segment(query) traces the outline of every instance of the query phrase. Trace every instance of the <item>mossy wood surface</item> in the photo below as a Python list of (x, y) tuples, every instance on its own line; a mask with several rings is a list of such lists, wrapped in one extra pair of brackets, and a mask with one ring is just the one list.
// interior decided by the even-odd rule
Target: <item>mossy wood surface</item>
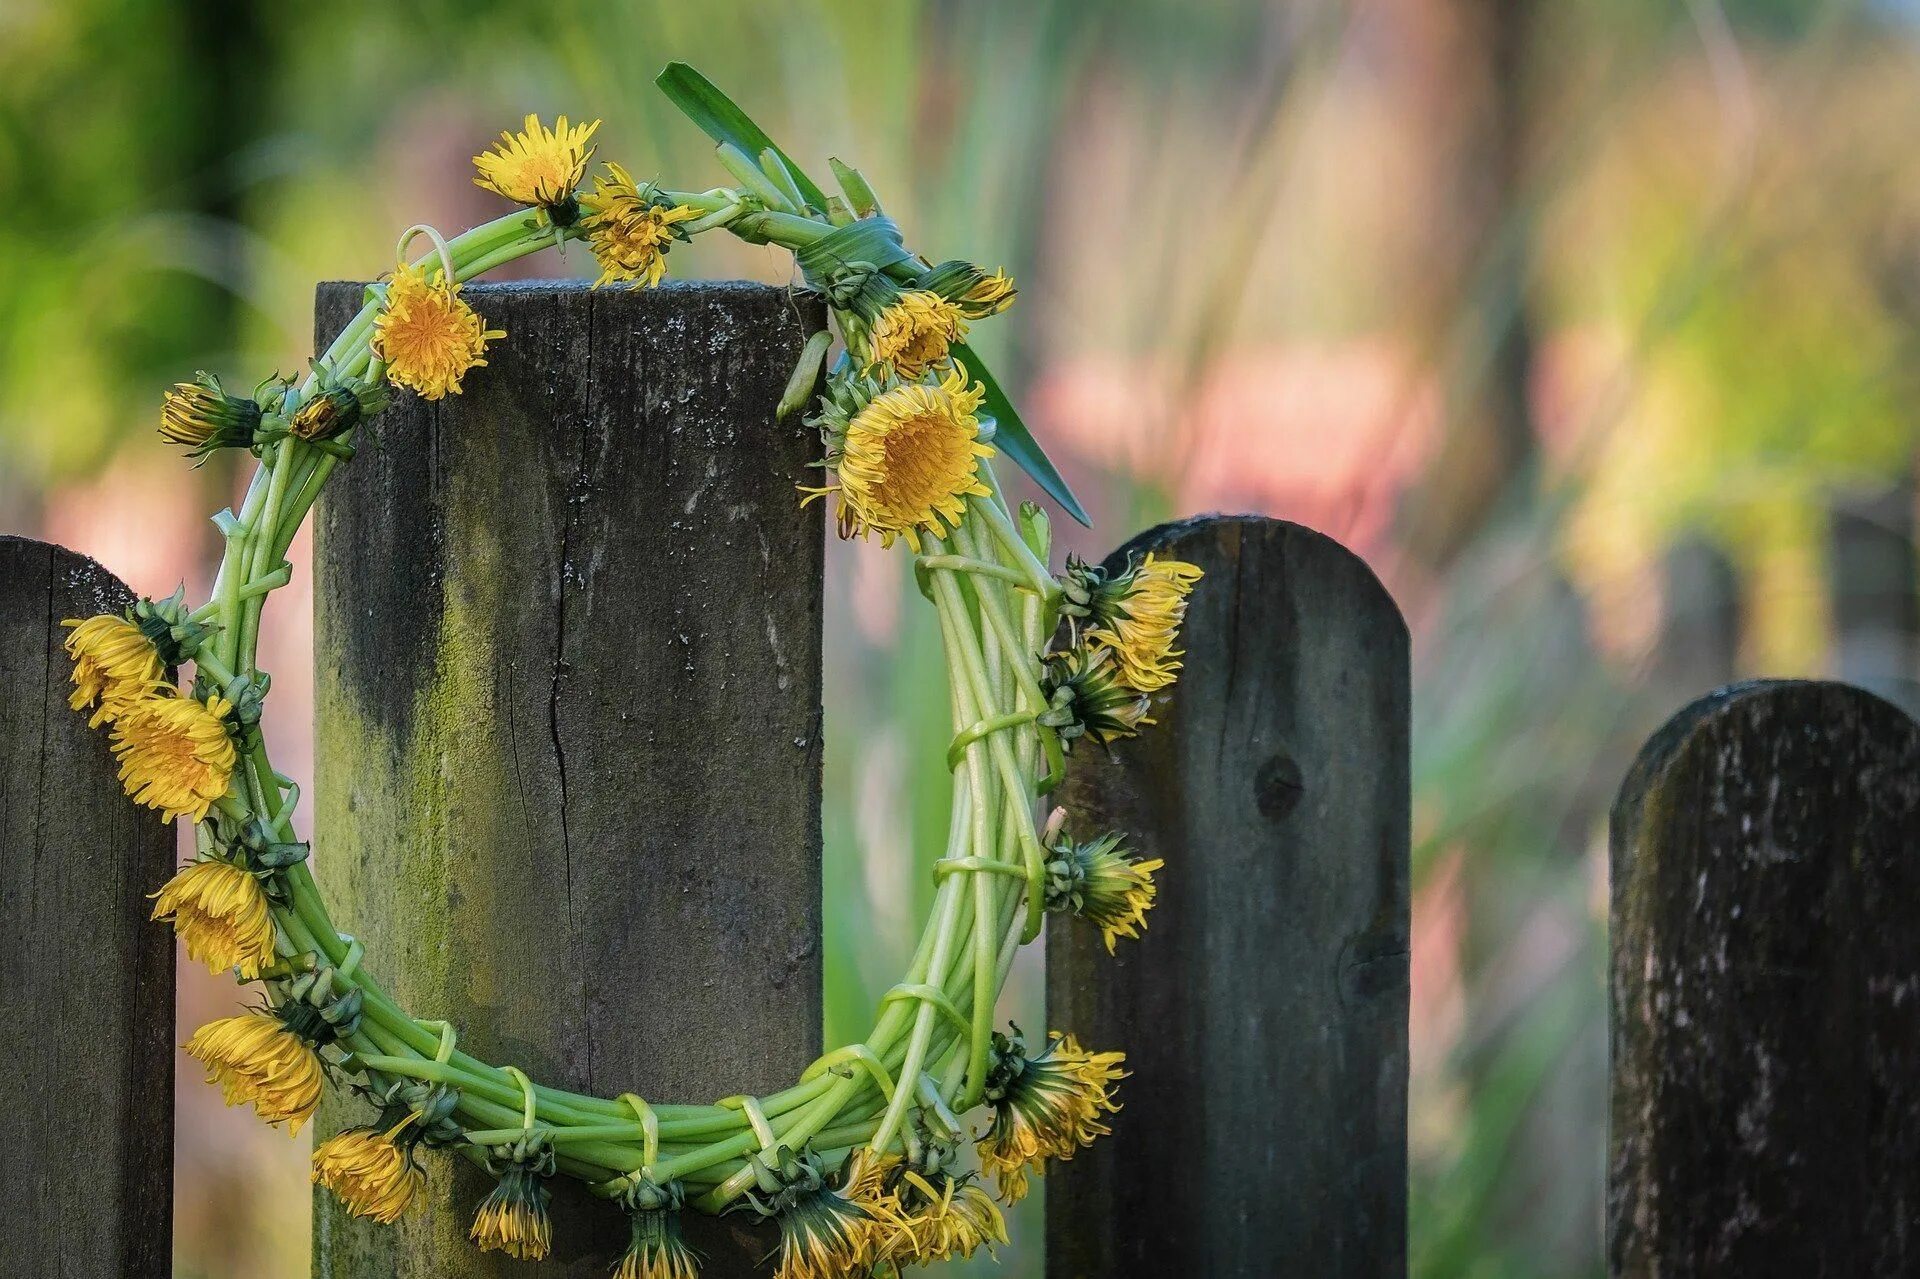
[[(805, 339), (825, 318), (806, 296), (749, 284), (670, 284), (652, 292), (541, 282), (470, 286), (465, 293), (490, 325), (507, 330), (459, 395), (433, 405), (404, 395), (368, 431), (319, 508), (316, 551), (317, 783), (315, 870), (340, 927), (366, 943), (368, 965), (417, 1017), (453, 1020), (466, 1050), (550, 1084), (608, 1096), (631, 1090), (652, 1101), (696, 1102), (787, 1086), (820, 1050), (820, 709), (823, 518), (797, 501), (819, 441), (797, 418), (776, 424), (772, 413)], [(315, 1276), (604, 1276), (626, 1238), (621, 1213), (555, 1177), (555, 1257), (540, 1268), (478, 1252), (466, 1240), (472, 1210), (491, 1182), (464, 1161), (433, 1158), (426, 1200), (391, 1230), (348, 1218), (327, 1194), (316, 1197)], [(769, 1241), (732, 1218), (691, 1222), (710, 1279), (747, 1274)], [(326, 284), (318, 291), (316, 346), (323, 346), (361, 303), (360, 285)], [(328, 1104), (320, 1134), (369, 1117), (362, 1103)]]
[(1835, 683), (1762, 682), (1726, 688), (1687, 707), (1647, 743), (1624, 784), (1612, 814), (1610, 1269), (1614, 1275), (1886, 1278), (1920, 1273), (1920, 901), (1920, 728), (1902, 711), (1862, 690)]
[(1333, 540), (1291, 523), (1257, 518), (1204, 518), (1150, 529), (1107, 560), (1110, 571), (1148, 551), (1193, 562), (1207, 572), (1190, 599), (1181, 680), (1153, 712), (1160, 722), (1108, 755), (1084, 746), (1073, 758), (1064, 797), (1079, 839), (1113, 828), (1129, 833), (1140, 855), (1166, 859), (1145, 937), (1108, 956), (1096, 930), (1068, 917), (1054, 917), (1048, 937), (1048, 1020), (1092, 1048), (1125, 1050), (1132, 1076), (1121, 1084), (1114, 1133), (1047, 1173), (1048, 1273), (1056, 1279), (1133, 1279), (1152, 1275), (1269, 1279), (1274, 1275), (1384, 1279), (1405, 1273), (1409, 938), (1409, 660), (1407, 631), (1396, 606), (1366, 565)]
[(5, 991), (0, 1027), (0, 1059), (8, 1064), (9, 1093), (0, 1111), (0, 1160), (8, 1191), (0, 1198), (1, 1274), (27, 1276), (102, 1275), (157, 1279), (172, 1273), (173, 1039), (174, 945), (170, 929), (148, 921), (151, 893), (173, 873), (174, 830), (123, 795), (105, 736), (66, 704), (71, 688), (61, 619), (125, 610), (134, 598), (123, 584), (91, 560), (57, 546), (0, 535), (0, 753), (0, 988)]

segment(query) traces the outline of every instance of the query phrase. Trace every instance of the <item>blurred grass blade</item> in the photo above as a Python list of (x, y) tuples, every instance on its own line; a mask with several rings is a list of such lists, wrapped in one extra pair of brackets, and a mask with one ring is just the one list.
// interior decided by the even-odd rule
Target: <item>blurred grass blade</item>
[(826, 195), (733, 101), (696, 70), (685, 63), (671, 62), (657, 77), (656, 84), (698, 127), (717, 143), (734, 145), (748, 157), (757, 156), (770, 149), (785, 165), (793, 181), (810, 206), (822, 213), (826, 210)]
[(981, 384), (985, 393), (984, 410), (996, 420), (997, 427), (994, 445), (1023, 469), (1037, 485), (1083, 526), (1091, 527), (1091, 520), (1078, 500), (1026, 426), (984, 363), (965, 343), (955, 343), (951, 352)]

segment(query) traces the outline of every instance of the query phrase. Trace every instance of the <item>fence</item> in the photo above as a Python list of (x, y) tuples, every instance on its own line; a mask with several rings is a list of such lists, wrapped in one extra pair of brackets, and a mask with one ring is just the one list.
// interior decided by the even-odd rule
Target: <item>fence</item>
[[(470, 287), (488, 321), (514, 334), (460, 399), (393, 409), (324, 507), (317, 532), (318, 870), (343, 915), (416, 1013), (459, 1020), (469, 1044), (576, 1088), (697, 1097), (779, 1084), (819, 1050), (819, 818), (822, 525), (790, 500), (816, 444), (770, 416), (792, 358), (821, 315), (775, 290), (726, 285), (593, 293), (545, 284)], [(1119, 827), (1166, 864), (1148, 934), (1110, 959), (1084, 928), (1049, 933), (1049, 1020), (1130, 1056), (1115, 1133), (1047, 1175), (1049, 1275), (1064, 1279), (1170, 1274), (1384, 1276), (1405, 1274), (1408, 975), (1408, 634), (1392, 601), (1360, 560), (1328, 538), (1280, 520), (1210, 517), (1155, 529), (1114, 553), (1162, 550), (1207, 570), (1185, 629), (1186, 672), (1158, 725), (1114, 755), (1078, 754), (1063, 799), (1078, 831)], [(1920, 1050), (1920, 729), (1888, 704), (1841, 684), (1745, 684), (1695, 702), (1649, 742), (1622, 789), (1613, 824), (1613, 1121), (1608, 1248), (1614, 1274), (1902, 1274), (1914, 1269)], [(173, 841), (120, 796), (102, 745), (66, 707), (57, 619), (125, 604), (119, 584), (59, 548), (0, 538), (0, 811), (5, 1053), (22, 1103), (0, 1113), (14, 1191), (1, 1209), (27, 1273), (167, 1274), (171, 970), (142, 896), (167, 876)], [(562, 1186), (556, 1258), (536, 1268), (476, 1253), (463, 1242), (476, 1187), (462, 1161), (437, 1161), (430, 1195), (394, 1230), (377, 1230), (316, 1202), (315, 1276), (602, 1275), (621, 1240)], [(767, 1238), (730, 1220), (701, 1226), (709, 1279), (752, 1274)], [(317, 325), (329, 337), (358, 295), (355, 286), (323, 287)], [(79, 1055), (38, 1029), (85, 1018), (90, 1051)]]

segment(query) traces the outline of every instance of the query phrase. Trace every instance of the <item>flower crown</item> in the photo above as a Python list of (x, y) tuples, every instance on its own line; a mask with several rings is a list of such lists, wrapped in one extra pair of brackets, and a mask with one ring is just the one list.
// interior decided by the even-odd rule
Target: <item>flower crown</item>
[[(165, 394), (159, 430), (195, 458), (242, 448), (260, 462), (239, 511), (216, 516), (226, 547), (209, 601), (143, 600), (127, 613), (68, 621), (74, 708), (108, 731), (127, 793), (168, 820), (193, 820), (196, 856), (153, 896), (194, 959), (259, 987), (259, 1006), (200, 1028), (185, 1046), (227, 1098), (297, 1132), (330, 1082), (366, 1097), (374, 1115), (316, 1148), (312, 1175), (356, 1214), (391, 1224), (423, 1190), (422, 1150), (465, 1150), (497, 1178), (471, 1225), (475, 1244), (528, 1260), (550, 1250), (547, 1178), (580, 1177), (631, 1217), (630, 1244), (613, 1271), (620, 1279), (693, 1279), (699, 1262), (681, 1234), (680, 1212), (743, 1210), (778, 1221), (780, 1279), (864, 1274), (975, 1253), (1007, 1239), (1000, 1205), (958, 1160), (968, 1110), (990, 1108), (977, 1154), (1002, 1203), (1022, 1198), (1031, 1175), (1105, 1134), (1123, 1059), (1055, 1032), (1039, 1046), (993, 1027), (995, 1004), (1017, 946), (1037, 936), (1047, 910), (1077, 914), (1099, 929), (1109, 949), (1143, 929), (1161, 862), (1133, 857), (1117, 832), (1080, 841), (1034, 813), (1080, 742), (1108, 745), (1137, 733), (1180, 669), (1177, 636), (1199, 569), (1150, 555), (1114, 574), (1071, 558), (1052, 574), (1049, 518), (1035, 505), (1008, 506), (992, 464), (1004, 452), (1078, 519), (1085, 516), (966, 340), (970, 327), (1011, 307), (1017, 291), (1005, 272), (915, 255), (858, 171), (831, 161), (840, 192), (826, 195), (708, 81), (677, 63), (659, 78), (664, 91), (711, 136), (735, 186), (670, 191), (608, 162), (586, 187), (598, 125), (532, 117), (475, 159), (477, 184), (523, 208), (450, 239), (419, 225), (401, 235), (395, 267), (302, 380), (271, 378), (239, 396), (205, 373)], [(809, 341), (778, 410), (787, 416), (815, 398), (828, 478), (801, 497), (833, 501), (841, 534), (905, 543), (940, 621), (956, 719), (948, 748), (956, 814), (924, 943), (865, 1040), (827, 1052), (783, 1092), (689, 1107), (571, 1094), (461, 1052), (453, 1025), (411, 1018), (367, 971), (362, 946), (339, 931), (320, 897), (292, 821), (300, 791), (271, 765), (259, 727), (271, 681), (255, 661), (264, 603), (291, 575), (284, 554), (317, 496), (395, 390), (433, 400), (452, 394), (507, 333), (489, 326), (462, 294), (462, 283), (546, 247), (583, 240), (600, 267), (596, 284), (658, 285), (675, 246), (716, 229), (792, 251), (807, 285), (827, 298), (834, 327)], [(183, 688), (168, 673), (189, 662), (195, 678)]]

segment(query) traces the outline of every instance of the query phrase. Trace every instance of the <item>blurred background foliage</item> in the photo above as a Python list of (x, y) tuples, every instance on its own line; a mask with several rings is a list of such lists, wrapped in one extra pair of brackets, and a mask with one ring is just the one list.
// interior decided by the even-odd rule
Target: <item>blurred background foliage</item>
[[(469, 180), (468, 157), (527, 111), (604, 117), (603, 154), (690, 187), (720, 179), (703, 142), (650, 87), (664, 61), (687, 59), (737, 96), (807, 165), (835, 153), (863, 166), (919, 247), (1012, 269), (1022, 304), (979, 336), (1099, 521), (1067, 545), (1096, 556), (1147, 522), (1201, 509), (1255, 510), (1321, 527), (1360, 549), (1391, 586), (1415, 628), (1416, 790), (1412, 1239), (1417, 1274), (1482, 1278), (1598, 1275), (1604, 1163), (1604, 827), (1612, 791), (1645, 734), (1696, 693), (1739, 675), (1838, 674), (1914, 705), (1916, 336), (1920, 336), (1919, 6), (1910, 1), (1712, 0), (1052, 0), (367, 3), (267, 6), (220, 0), (0, 0), (0, 525), (87, 550), (146, 592), (204, 583), (215, 540), (202, 520), (236, 484), (222, 463), (187, 473), (152, 435), (161, 388), (200, 367), (246, 384), (307, 357), (313, 281), (381, 272), (398, 229), (419, 219), (456, 229), (499, 211)], [(836, 544), (829, 583), (828, 1038), (852, 1036), (901, 964), (926, 901), (946, 790), (936, 751), (945, 715), (923, 610), (906, 607), (899, 558)], [(296, 1276), (306, 1272), (305, 1148), (227, 1112), (183, 1065), (177, 1249), (182, 1276)], [(297, 585), (283, 600), (272, 654), (283, 759), (305, 768), (307, 613)], [(791, 279), (774, 252), (710, 240), (671, 259), (676, 273)], [(183, 965), (183, 1022), (228, 1006), (230, 989)], [(1038, 1276), (1038, 1219), (1023, 1208), (1005, 1273)], [(1009, 1000), (1019, 1020), (1041, 1023), (1031, 968)], [(583, 274), (578, 254), (526, 263), (525, 274)]]

